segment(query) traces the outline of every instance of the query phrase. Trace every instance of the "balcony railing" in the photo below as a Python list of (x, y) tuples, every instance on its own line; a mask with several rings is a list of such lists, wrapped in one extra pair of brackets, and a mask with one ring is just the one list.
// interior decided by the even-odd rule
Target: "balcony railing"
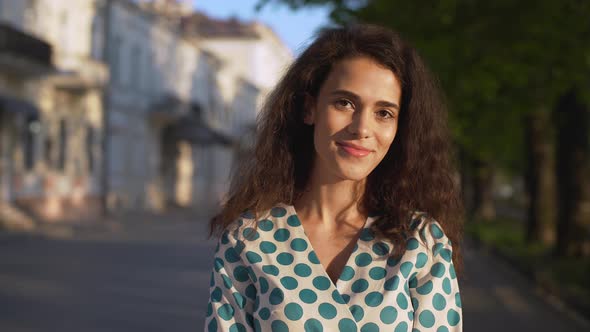
[(51, 45), (43, 41), (28, 34), (18, 30), (8, 25), (0, 23), (0, 54), (8, 54), (35, 62), (42, 65), (51, 66), (51, 56), (52, 50)]

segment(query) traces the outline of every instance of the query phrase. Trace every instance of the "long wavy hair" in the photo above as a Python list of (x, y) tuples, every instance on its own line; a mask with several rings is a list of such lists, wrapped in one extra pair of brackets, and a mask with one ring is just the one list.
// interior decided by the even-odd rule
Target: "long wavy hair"
[(399, 257), (406, 251), (406, 239), (411, 232), (410, 217), (414, 211), (423, 211), (440, 223), (453, 246), (453, 261), (458, 275), (462, 269), (461, 243), (463, 212), (451, 150), (451, 141), (447, 126), (447, 111), (437, 83), (414, 48), (409, 45), (394, 31), (376, 25), (356, 24), (351, 26), (323, 29), (315, 40), (294, 62), (268, 97), (258, 117), (254, 152), (234, 169), (230, 190), (218, 214), (211, 219), (209, 236), (218, 235), (245, 211), (256, 212), (267, 211), (280, 202), (291, 204), (300, 197), (310, 177), (315, 155), (312, 127), (303, 123), (306, 95), (317, 96), (321, 87), (334, 65), (341, 60), (360, 56), (369, 57), (392, 71), (401, 83), (402, 93), (397, 134), (386, 156), (367, 178), (365, 190), (359, 205), (364, 211), (379, 216), (371, 226), (377, 235), (387, 238), (395, 243), (393, 255)]

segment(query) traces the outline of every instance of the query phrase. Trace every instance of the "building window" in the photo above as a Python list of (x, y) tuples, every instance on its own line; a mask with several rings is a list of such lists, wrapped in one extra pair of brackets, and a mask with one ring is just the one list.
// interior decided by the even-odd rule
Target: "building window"
[(59, 170), (64, 171), (65, 169), (67, 154), (66, 156), (67, 148), (67, 123), (65, 119), (61, 119), (59, 125), (59, 144), (58, 159), (58, 163), (57, 167)]
[(95, 137), (95, 130), (92, 126), (88, 125), (86, 129), (86, 147), (87, 161), (88, 171), (91, 175), (93, 173), (95, 168), (94, 147), (96, 138)]
[(23, 147), (24, 153), (24, 161), (26, 170), (32, 170), (35, 164), (35, 160), (36, 144), (38, 135), (40, 131), (40, 124), (38, 120), (37, 116), (31, 116), (26, 119), (24, 131)]

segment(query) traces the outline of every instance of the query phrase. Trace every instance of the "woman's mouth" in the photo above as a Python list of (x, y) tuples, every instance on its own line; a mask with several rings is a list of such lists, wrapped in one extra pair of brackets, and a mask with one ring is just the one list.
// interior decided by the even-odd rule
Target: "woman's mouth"
[(349, 154), (355, 157), (364, 157), (370, 154), (373, 151), (366, 148), (356, 145), (348, 143), (338, 142), (336, 142), (336, 145)]

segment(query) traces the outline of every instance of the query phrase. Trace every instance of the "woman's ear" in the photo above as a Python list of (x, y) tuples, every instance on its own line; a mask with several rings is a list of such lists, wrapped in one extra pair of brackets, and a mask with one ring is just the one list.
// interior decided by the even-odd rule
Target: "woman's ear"
[(307, 93), (305, 97), (304, 110), (304, 116), (303, 120), (305, 124), (309, 125), (313, 125), (314, 124), (315, 112), (315, 98), (308, 94)]

